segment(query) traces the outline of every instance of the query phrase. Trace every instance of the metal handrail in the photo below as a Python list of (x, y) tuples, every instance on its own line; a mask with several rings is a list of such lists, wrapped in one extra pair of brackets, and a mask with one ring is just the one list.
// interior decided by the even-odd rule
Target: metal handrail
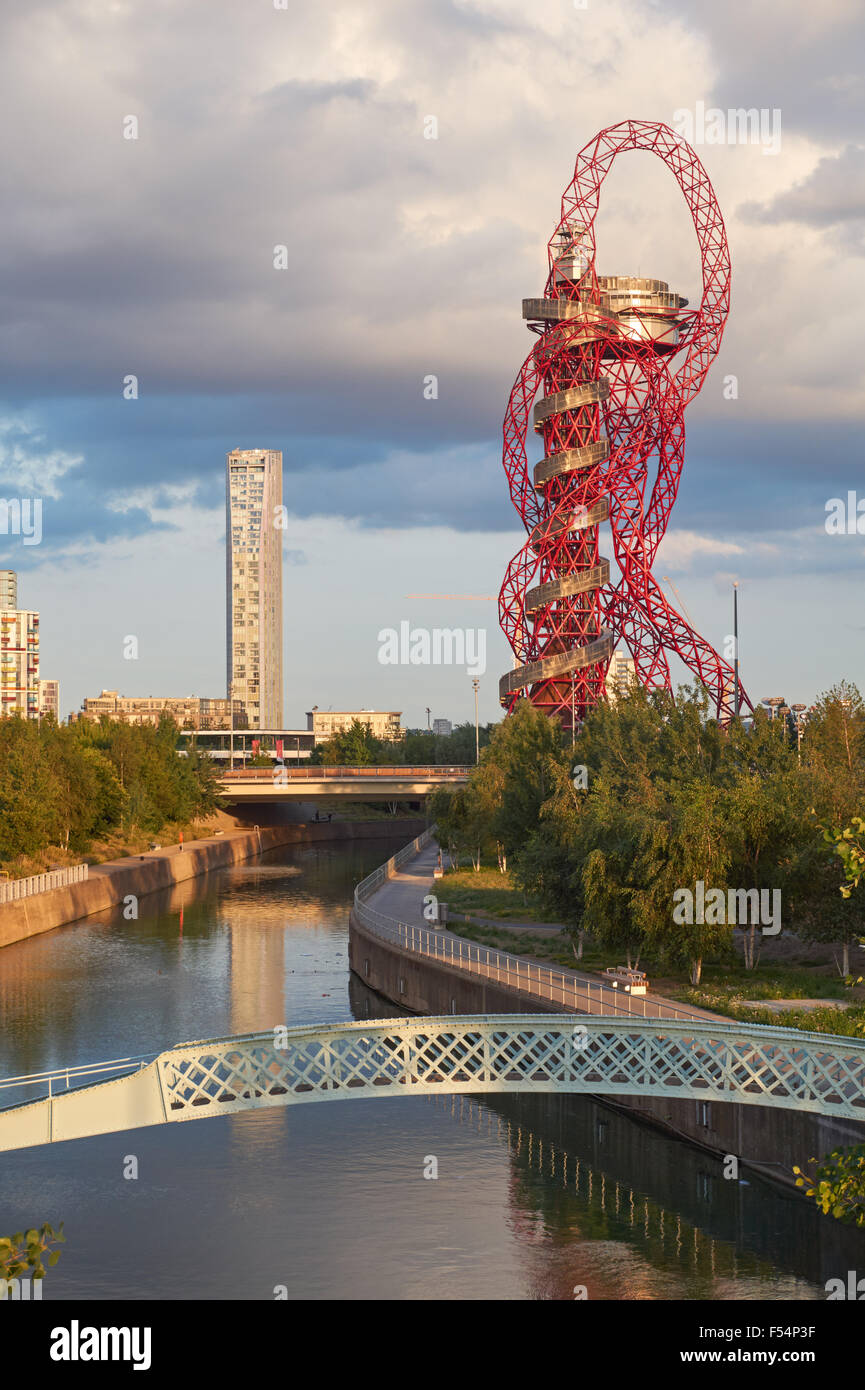
[(5, 1152), (159, 1124), (235, 1114), (272, 1106), (381, 1096), (527, 1092), (729, 1102), (789, 1109), (861, 1122), (865, 1111), (865, 1040), (712, 1019), (683, 1022), (511, 1012), (457, 1017), (451, 1015), (294, 1026), (231, 1038), (184, 1043), (160, 1053), (139, 1072), (0, 1112), (0, 1150)]
[(11, 902), (88, 880), (90, 866), (85, 862), (77, 865), (73, 865), (17, 879), (5, 878), (0, 884), (0, 904)]
[(478, 945), (462, 938), (401, 922), (369, 906), (366, 899), (391, 877), (401, 865), (418, 853), (434, 838), (430, 829), (360, 882), (355, 889), (354, 908), (357, 919), (369, 930), (403, 949), (482, 976), (519, 991), (573, 1008), (576, 1012), (701, 1021), (706, 1021), (706, 1013), (646, 996), (628, 996), (628, 1006), (619, 1005), (610, 986), (580, 977), (560, 969), (543, 966), (503, 951)]
[[(65, 1090), (78, 1089), (70, 1086), (70, 1081), (80, 1081), (90, 1077), (99, 1077), (107, 1073), (128, 1072), (142, 1069), (155, 1060), (159, 1053), (152, 1052), (133, 1057), (97, 1063), (57, 1068), (46, 1071), (4, 1078), (0, 1079), (0, 1091), (18, 1089), (30, 1086), (47, 1086), (47, 1097), (52, 1098), (57, 1092), (56, 1082), (65, 1082)], [(20, 1102), (15, 1101), (11, 1106), (0, 1106), (0, 1110), (16, 1108)]]

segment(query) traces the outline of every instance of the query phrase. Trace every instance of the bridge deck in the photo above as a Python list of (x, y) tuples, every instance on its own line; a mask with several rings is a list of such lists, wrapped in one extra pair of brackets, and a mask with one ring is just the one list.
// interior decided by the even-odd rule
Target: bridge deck
[(278, 799), (311, 799), (334, 796), (354, 800), (394, 800), (423, 798), (440, 786), (462, 786), (467, 780), (469, 768), (461, 766), (328, 766), (324, 765), (297, 767), (276, 763), (268, 768), (249, 768), (224, 772), (218, 784), (227, 800), (257, 802)]
[(345, 1099), (432, 1094), (536, 1091), (591, 1095), (690, 1098), (794, 1109), (862, 1121), (865, 1117), (865, 1041), (763, 1026), (642, 1019), (521, 1014), (388, 1020), (325, 1026), (276, 1028), (269, 1033), (183, 1044), (116, 1079), (56, 1094), (64, 1073), (0, 1082), (0, 1090), (29, 1083), (54, 1086), (50, 1096), (0, 1112), (0, 1150), (11, 1150), (157, 1124), (200, 1119), (267, 1107)]

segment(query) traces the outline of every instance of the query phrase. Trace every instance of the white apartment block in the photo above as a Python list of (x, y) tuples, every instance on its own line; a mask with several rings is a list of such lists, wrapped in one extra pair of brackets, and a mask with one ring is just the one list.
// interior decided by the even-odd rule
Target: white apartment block
[(450, 737), (452, 734), (452, 721), (442, 718), (438, 718), (433, 721), (432, 731), (436, 737)]
[(227, 455), (226, 494), (227, 625), (227, 697), (242, 705), (250, 729), (279, 729), (282, 724), (282, 530), (276, 523), (282, 504), (282, 453), (277, 450), (234, 450)]
[(2, 608), (0, 612), (0, 712), (3, 717), (17, 716), (38, 719), (40, 700), (39, 655), (39, 613), (34, 611)]
[(356, 710), (352, 711), (321, 711), (316, 707), (307, 714), (307, 729), (314, 732), (316, 744), (326, 741), (336, 734), (347, 731), (355, 720), (367, 726), (375, 738), (393, 741), (402, 738), (401, 711)]
[(12, 570), (0, 569), (0, 610), (17, 610), (17, 577), (16, 572)]
[(52, 679), (39, 679), (39, 719), (49, 716), (53, 717), (56, 723), (60, 723), (59, 702), (59, 681)]
[[(228, 700), (194, 697), (123, 697), (117, 691), (103, 690), (99, 697), (85, 697), (78, 719), (97, 722), (104, 717), (120, 722), (137, 725), (158, 725), (163, 715), (174, 718), (185, 730), (229, 730), (232, 726), (230, 706)], [(234, 727), (243, 728), (242, 711), (238, 703), (235, 708)]]
[(634, 659), (624, 651), (615, 651), (612, 657), (606, 680), (606, 694), (609, 702), (614, 703), (617, 697), (626, 693), (631, 682), (636, 676)]

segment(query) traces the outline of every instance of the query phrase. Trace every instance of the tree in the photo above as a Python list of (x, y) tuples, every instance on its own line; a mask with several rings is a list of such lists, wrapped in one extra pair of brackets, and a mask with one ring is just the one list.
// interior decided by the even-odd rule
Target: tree
[(812, 1173), (808, 1174), (796, 1165), (793, 1170), (796, 1175), (796, 1185), (805, 1189), (805, 1195), (814, 1199), (825, 1215), (830, 1214), (841, 1222), (861, 1227), (865, 1226), (865, 1143), (845, 1150), (835, 1150), (820, 1161), (811, 1158)]
[(333, 734), (330, 739), (314, 748), (310, 760), (314, 764), (343, 766), (380, 764), (388, 760), (383, 756), (386, 749), (392, 746), (374, 736), (368, 724), (354, 718), (349, 728)]
[(506, 851), (499, 836), (499, 815), (505, 784), (505, 774), (499, 763), (491, 756), (489, 748), (484, 750), (480, 764), (471, 775), (463, 797), (464, 833), (469, 845), (475, 869), (480, 871), (482, 855), (489, 853), (495, 848), (500, 871), (505, 872), (507, 860)]
[(582, 959), (585, 936), (583, 876), (584, 856), (580, 838), (581, 833), (580, 816), (586, 797), (585, 788), (577, 788), (569, 760), (552, 767), (552, 793), (541, 809), (539, 825), (521, 850), (513, 869), (514, 879), (524, 890), (537, 896), (564, 923), (564, 929), (571, 939), (575, 959)]
[[(634, 915), (643, 942), (674, 963), (687, 963), (692, 987), (700, 985), (704, 956), (730, 949), (732, 931), (726, 908), (731, 857), (729, 829), (723, 795), (709, 777), (690, 782), (674, 781), (654, 789), (660, 803), (644, 838), (639, 859), (640, 870), (645, 886), (636, 898)], [(699, 883), (724, 895), (724, 908), (721, 912), (717, 899), (706, 896), (703, 913), (696, 913), (694, 901)]]
[(407, 731), (401, 741), (393, 746), (395, 755), (393, 761), (408, 765), (427, 766), (436, 763), (436, 737), (431, 731), (415, 733)]
[(865, 703), (855, 684), (842, 681), (823, 694), (810, 712), (803, 732), (802, 747), (803, 758), (812, 764), (826, 768), (845, 767), (848, 773), (860, 780), (865, 762)]
[[(731, 851), (729, 874), (730, 886), (747, 890), (781, 891), (782, 899), (796, 884), (796, 867), (803, 843), (809, 836), (806, 804), (800, 779), (792, 767), (780, 772), (740, 771), (725, 789), (724, 810), (728, 822)], [(744, 934), (744, 956), (746, 969), (754, 969), (758, 962), (757, 936), (758, 924), (752, 914)]]
[(865, 871), (865, 820), (860, 816), (854, 816), (850, 824), (841, 831), (824, 831), (824, 839), (832, 845), (842, 864), (845, 881), (840, 887), (841, 896), (848, 900), (852, 897), (854, 888), (858, 888)]
[[(476, 764), (476, 730), (473, 722), (464, 722), (453, 727), (450, 735), (436, 737), (434, 761), (437, 765), (465, 766)], [(493, 732), (499, 725), (479, 725), (477, 733), (477, 743), (481, 750), (489, 744)]]
[(0, 858), (5, 859), (38, 854), (50, 843), (58, 841), (62, 819), (58, 785), (35, 722), (15, 718), (0, 720)]
[(0, 1299), (5, 1298), (7, 1291), (7, 1280), (19, 1279), (31, 1270), (34, 1281), (45, 1278), (44, 1257), (47, 1251), (47, 1263), (53, 1267), (59, 1261), (61, 1251), (51, 1248), (65, 1242), (62, 1222), (56, 1232), (50, 1224), (45, 1223), (38, 1229), (34, 1228), (0, 1240)]
[(87, 850), (93, 838), (108, 832), (119, 820), (123, 804), (123, 794), (115, 771), (108, 759), (79, 733), (80, 725), (58, 726), (52, 724), (42, 730), (46, 752), (52, 766), (57, 792), (59, 822), (59, 841), (65, 849), (81, 853)]
[(807, 883), (796, 918), (796, 931), (805, 939), (841, 945), (841, 960), (835, 958), (839, 974), (845, 979), (851, 979), (850, 952), (854, 943), (865, 938), (865, 893), (861, 881), (865, 868), (865, 820), (855, 815), (845, 828), (832, 830), (818, 826), (823, 841), (816, 843), (808, 861)]
[(514, 855), (527, 841), (538, 825), (541, 809), (553, 790), (555, 769), (561, 749), (561, 730), (559, 725), (526, 701), (520, 701), (513, 712), (496, 726), (479, 768), (471, 774), (469, 785), (478, 787), (478, 795), (490, 809), (488, 831), (491, 838), (501, 844), (504, 855)]
[(460, 855), (470, 841), (469, 821), (466, 811), (466, 793), (463, 787), (456, 788), (438, 787), (428, 800), (428, 814), (430, 819), (436, 826), (436, 831), (439, 844), (448, 852), (454, 868), (458, 868)]
[(19, 719), (0, 720), (0, 859), (40, 855), (51, 847), (84, 854), (94, 839), (120, 827), (158, 832), (170, 821), (186, 822), (220, 804), (216, 769), (211, 759), (194, 748), (179, 756), (177, 724), (166, 718), (157, 726), (136, 727), (105, 719), (98, 724), (81, 721), (62, 726), (49, 719), (42, 724)]

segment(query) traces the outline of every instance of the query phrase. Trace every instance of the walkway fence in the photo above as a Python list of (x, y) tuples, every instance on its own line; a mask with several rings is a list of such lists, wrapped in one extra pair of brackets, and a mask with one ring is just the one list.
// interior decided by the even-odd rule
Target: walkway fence
[(370, 897), (405, 864), (433, 842), (433, 831), (429, 829), (359, 883), (355, 889), (354, 910), (357, 920), (373, 934), (406, 950), (489, 979), (510, 988), (584, 1014), (705, 1021), (709, 1016), (705, 1012), (645, 995), (637, 996), (564, 970), (543, 966), (503, 951), (482, 946), (449, 934), (401, 922), (378, 911), (369, 904)]
[(55, 889), (86, 881), (88, 877), (88, 863), (80, 864), (24, 878), (12, 880), (0, 880), (0, 904), (11, 902)]

